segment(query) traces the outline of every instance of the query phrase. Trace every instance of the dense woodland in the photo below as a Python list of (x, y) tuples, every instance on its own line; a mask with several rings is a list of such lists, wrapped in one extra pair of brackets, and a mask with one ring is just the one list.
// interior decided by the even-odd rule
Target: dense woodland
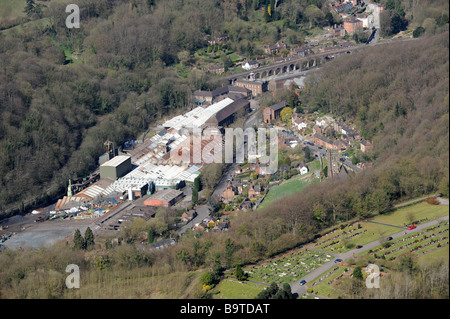
[[(4, 252), (0, 256), (0, 284), (2, 297), (163, 297), (180, 298), (205, 296), (198, 284), (200, 270), (208, 269), (218, 276), (225, 269), (257, 261), (309, 241), (321, 230), (336, 223), (387, 211), (398, 202), (421, 195), (439, 192), (449, 196), (449, 116), (449, 41), (447, 32), (438, 35), (424, 34), (422, 38), (375, 47), (335, 59), (309, 78), (302, 102), (311, 111), (329, 112), (341, 118), (353, 120), (364, 136), (374, 142), (374, 150), (364, 156), (375, 164), (372, 168), (343, 180), (329, 180), (305, 188), (300, 196), (295, 195), (274, 203), (266, 209), (236, 216), (229, 231), (219, 234), (196, 235), (187, 233), (176, 246), (159, 251), (142, 251), (135, 243), (140, 232), (148, 230), (150, 224), (137, 222), (121, 235), (122, 245), (106, 245), (105, 239), (95, 239), (102, 249), (81, 251), (64, 244), (48, 249)], [(260, 28), (262, 32), (275, 28), (272, 39), (293, 32), (302, 40), (302, 33), (277, 21), (288, 20), (289, 7), (301, 3), (305, 9), (313, 2), (322, 10), (322, 1), (276, 1), (280, 20), (247, 28), (256, 13), (263, 17), (265, 1), (92, 1), (84, 0), (81, 28), (69, 30), (64, 26), (65, 14), (59, 3), (49, 3), (43, 15), (51, 18), (52, 27), (42, 29), (27, 27), (0, 34), (0, 211), (15, 206), (24, 213), (28, 204), (43, 202), (64, 190), (69, 178), (85, 175), (94, 170), (106, 139), (121, 143), (128, 137), (136, 137), (162, 116), (173, 114), (187, 107), (192, 90), (212, 86), (207, 75), (197, 70), (182, 78), (171, 66), (178, 62), (180, 51), (192, 52), (204, 46), (203, 35), (227, 32), (233, 42), (247, 40)], [(80, 290), (70, 291), (64, 288), (65, 268), (70, 263), (77, 263), (84, 272)], [(64, 50), (80, 54), (80, 61), (69, 62)], [(438, 293), (438, 297), (448, 297), (448, 277), (442, 276), (438, 267), (436, 277), (447, 280), (447, 290)], [(421, 272), (416, 272), (407, 279), (428, 280)], [(415, 14), (413, 19), (404, 13), (410, 23), (424, 24)], [(293, 18), (290, 22), (308, 27), (312, 20), (303, 22)], [(254, 39), (265, 38), (266, 34), (257, 32)], [(441, 1), (435, 1), (435, 8), (441, 8)], [(393, 297), (394, 292), (386, 291), (386, 296)]]
[[(80, 29), (68, 29), (65, 25), (65, 2), (40, 2), (39, 10), (25, 8), (27, 25), (5, 30), (0, 35), (0, 177), (0, 214), (24, 213), (37, 206), (48, 204), (64, 193), (69, 179), (83, 178), (96, 169), (98, 156), (103, 153), (105, 139), (120, 145), (128, 138), (136, 138), (158, 119), (180, 111), (190, 105), (193, 90), (218, 86), (203, 72), (195, 68), (182, 76), (172, 67), (180, 62), (196, 64), (191, 59), (196, 50), (207, 47), (206, 37), (226, 33), (230, 39), (229, 45), (232, 50), (250, 57), (262, 50), (263, 44), (272, 44), (283, 38), (290, 45), (300, 45), (313, 29), (339, 22), (339, 18), (329, 12), (325, 0), (279, 1), (270, 0), (184, 1), (175, 0), (167, 1), (84, 0), (79, 3), (81, 14)], [(408, 1), (387, 1), (387, 7), (399, 11), (403, 19), (414, 26), (422, 26), (425, 19), (432, 19), (436, 24), (428, 23), (426, 35), (448, 28), (448, 5), (441, 1), (422, 1), (410, 6)], [(48, 19), (48, 25), (34, 24), (41, 19)], [(2, 16), (1, 21), (15, 22)]]

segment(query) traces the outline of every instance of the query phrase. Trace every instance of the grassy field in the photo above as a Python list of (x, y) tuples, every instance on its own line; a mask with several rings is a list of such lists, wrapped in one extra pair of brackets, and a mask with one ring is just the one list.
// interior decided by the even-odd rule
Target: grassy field
[[(316, 166), (320, 166), (319, 161), (315, 161), (307, 166), (311, 167), (310, 168), (310, 173), (303, 175), (297, 175), (283, 182), (279, 185), (271, 187), (267, 195), (264, 200), (260, 205), (258, 209), (263, 209), (269, 206), (271, 202), (275, 201), (282, 198), (293, 194), (299, 192), (306, 186), (310, 184), (313, 175), (316, 169)], [(317, 181), (317, 179), (313, 179), (313, 181)]]
[(213, 295), (213, 299), (253, 299), (267, 286), (247, 281), (246, 282), (242, 282), (232, 279), (225, 279), (220, 282), (215, 291)]
[(337, 267), (332, 269), (328, 272), (323, 274), (316, 278), (307, 285), (313, 290), (313, 294), (330, 298), (339, 298), (339, 290), (336, 289), (334, 280), (341, 275), (349, 268), (341, 266), (335, 266)]
[(435, 262), (442, 261), (449, 261), (449, 247), (447, 244), (447, 246), (433, 251), (426, 254), (418, 257), (418, 260), (417, 258), (419, 264), (427, 264), (431, 261), (437, 261)]

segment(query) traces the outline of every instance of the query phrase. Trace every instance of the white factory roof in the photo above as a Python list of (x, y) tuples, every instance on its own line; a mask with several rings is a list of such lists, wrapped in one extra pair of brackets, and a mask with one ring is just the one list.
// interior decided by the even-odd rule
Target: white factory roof
[(158, 186), (173, 186), (177, 184), (182, 180), (193, 182), (196, 177), (198, 176), (200, 167), (196, 166), (189, 167), (173, 165), (156, 165), (149, 162), (141, 165), (123, 177), (117, 180), (106, 189), (103, 193), (105, 196), (114, 191), (123, 192), (129, 189), (129, 188), (136, 189), (140, 188), (149, 182), (153, 182)]
[(116, 167), (118, 166), (127, 160), (131, 158), (130, 156), (126, 155), (119, 155), (117, 156), (116, 156), (110, 160), (102, 164), (101, 166)]
[(201, 107), (198, 107), (182, 115), (177, 116), (168, 121), (164, 123), (164, 127), (170, 128), (181, 129), (182, 127), (191, 128), (199, 128), (210, 118), (218, 112), (235, 101), (230, 98), (226, 98), (222, 100), (205, 108)]

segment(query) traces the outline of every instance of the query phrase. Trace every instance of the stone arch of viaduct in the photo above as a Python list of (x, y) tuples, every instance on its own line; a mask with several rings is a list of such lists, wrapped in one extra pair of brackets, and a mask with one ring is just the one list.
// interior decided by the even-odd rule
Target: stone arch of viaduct
[[(282, 75), (282, 74), (298, 70), (303, 71), (318, 67), (323, 63), (323, 57), (311, 57), (300, 60), (294, 61), (288, 61), (260, 68), (256, 70), (250, 71), (242, 77), (249, 79), (251, 74), (253, 73), (256, 80), (263, 80), (266, 78), (276, 75)], [(237, 80), (237, 76), (236, 78), (231, 78), (230, 81), (232, 83)]]

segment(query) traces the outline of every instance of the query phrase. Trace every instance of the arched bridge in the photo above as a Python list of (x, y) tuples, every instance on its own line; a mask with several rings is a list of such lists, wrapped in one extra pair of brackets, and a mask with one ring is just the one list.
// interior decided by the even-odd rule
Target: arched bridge
[(340, 55), (349, 53), (361, 47), (349, 47), (351, 48), (339, 49), (321, 53), (299, 58), (285, 58), (284, 61), (238, 73), (219, 77), (224, 80), (229, 80), (231, 84), (238, 79), (249, 78), (252, 73), (254, 74), (255, 80), (263, 80), (267, 78), (279, 75), (296, 70), (304, 71), (319, 67), (329, 60), (331, 60)]

